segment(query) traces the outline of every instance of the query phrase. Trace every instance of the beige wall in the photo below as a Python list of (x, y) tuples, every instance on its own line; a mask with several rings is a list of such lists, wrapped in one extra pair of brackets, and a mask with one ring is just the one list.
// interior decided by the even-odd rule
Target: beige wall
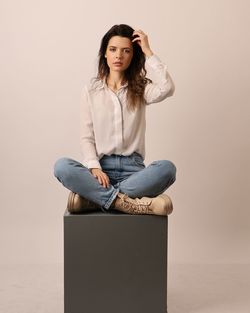
[(148, 34), (152, 49), (166, 63), (176, 86), (174, 96), (160, 103), (151, 105), (147, 112), (147, 164), (155, 159), (171, 159), (178, 168), (176, 183), (168, 190), (176, 209), (169, 219), (169, 261), (174, 262), (249, 262), (250, 215), (249, 208), (250, 181), (249, 177), (250, 143), (249, 119), (250, 115), (249, 76), (249, 15), (250, 1), (213, 0), (171, 1), (126, 1), (126, 5), (118, 1), (1, 1), (0, 16), (0, 60), (1, 64), (0, 79), (1, 121), (0, 125), (1, 153), (0, 174), (1, 198), (0, 227), (1, 263), (29, 263), (62, 262), (63, 234), (62, 223), (68, 192), (53, 176), (53, 164), (58, 157), (65, 156), (80, 159), (78, 114), (79, 110), (81, 87), (94, 72), (97, 54), (101, 38), (113, 24), (124, 23), (143, 30)]

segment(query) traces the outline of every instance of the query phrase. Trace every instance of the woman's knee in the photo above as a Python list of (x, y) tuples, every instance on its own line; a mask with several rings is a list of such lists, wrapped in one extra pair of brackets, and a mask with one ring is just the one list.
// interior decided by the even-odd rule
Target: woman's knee
[(168, 160), (160, 160), (161, 174), (169, 180), (173, 181), (173, 183), (176, 179), (176, 170), (177, 170), (175, 165), (172, 161)]
[(57, 178), (61, 177), (65, 171), (67, 169), (70, 162), (70, 159), (66, 157), (63, 157), (59, 159), (55, 162), (54, 169), (54, 176)]

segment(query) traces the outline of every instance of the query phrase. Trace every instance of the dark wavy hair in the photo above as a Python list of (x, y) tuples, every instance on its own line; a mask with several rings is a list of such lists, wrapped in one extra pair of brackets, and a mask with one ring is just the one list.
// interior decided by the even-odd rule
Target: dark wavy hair
[[(141, 48), (137, 42), (132, 42), (133, 50), (133, 56), (130, 64), (128, 68), (126, 69), (124, 74), (126, 82), (128, 83), (127, 90), (127, 94), (128, 108), (132, 110), (138, 108), (144, 104), (144, 94), (145, 86), (153, 81), (146, 77), (147, 72), (145, 68), (145, 56)], [(109, 67), (106, 60), (105, 55), (109, 40), (114, 36), (119, 36), (128, 38), (132, 40), (134, 38), (133, 36), (134, 29), (128, 25), (124, 24), (119, 24), (111, 27), (106, 34), (102, 38), (98, 56), (98, 74), (96, 79), (103, 79), (107, 80), (109, 72)]]

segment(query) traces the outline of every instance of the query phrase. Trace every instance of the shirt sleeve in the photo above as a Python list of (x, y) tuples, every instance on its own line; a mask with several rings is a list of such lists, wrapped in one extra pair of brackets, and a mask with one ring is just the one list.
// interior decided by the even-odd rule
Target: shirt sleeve
[(153, 82), (146, 85), (144, 93), (144, 97), (147, 104), (159, 102), (173, 95), (175, 90), (175, 86), (172, 79), (168, 73), (166, 64), (163, 63), (157, 55), (153, 54), (153, 55), (147, 58), (146, 59), (146, 64), (151, 67), (152, 71), (153, 69), (154, 78)]
[(81, 93), (81, 97), (80, 120), (80, 140), (81, 152), (83, 157), (83, 161), (81, 162), (88, 168), (101, 168), (97, 154), (95, 140), (94, 130), (91, 112), (88, 92), (87, 87), (88, 86), (84, 86)]

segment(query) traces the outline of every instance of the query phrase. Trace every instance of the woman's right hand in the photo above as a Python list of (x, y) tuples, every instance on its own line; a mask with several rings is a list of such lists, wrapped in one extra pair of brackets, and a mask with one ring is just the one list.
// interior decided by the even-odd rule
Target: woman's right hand
[(93, 176), (98, 179), (99, 183), (103, 185), (104, 189), (105, 188), (109, 187), (109, 178), (106, 173), (104, 173), (101, 169), (97, 168), (91, 168), (90, 171)]

